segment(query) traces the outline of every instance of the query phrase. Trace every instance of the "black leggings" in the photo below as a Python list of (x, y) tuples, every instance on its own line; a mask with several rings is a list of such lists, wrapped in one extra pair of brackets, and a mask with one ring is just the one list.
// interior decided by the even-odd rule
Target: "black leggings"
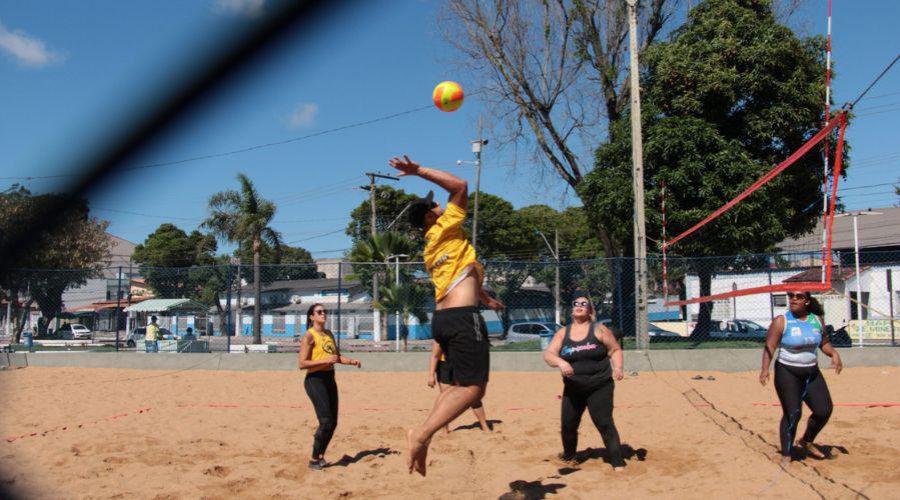
[(336, 384), (334, 370), (308, 373), (304, 382), (305, 390), (313, 405), (319, 424), (314, 437), (312, 456), (313, 460), (322, 458), (336, 430), (338, 418), (338, 392)]
[(780, 425), (781, 456), (790, 456), (794, 438), (796, 434), (802, 411), (802, 402), (806, 402), (812, 412), (809, 418), (803, 441), (811, 443), (826, 424), (833, 410), (833, 403), (825, 380), (817, 366), (805, 367), (797, 367), (786, 365), (776, 361), (775, 366), (774, 384), (782, 407), (783, 413)]
[(620, 444), (620, 439), (613, 420), (613, 403), (614, 383), (611, 378), (584, 386), (566, 382), (562, 398), (561, 424), (561, 433), (565, 458), (572, 458), (576, 455), (578, 440), (578, 430), (585, 407), (589, 411), (592, 421), (600, 433), (608, 454), (608, 458), (613, 466), (624, 466)]

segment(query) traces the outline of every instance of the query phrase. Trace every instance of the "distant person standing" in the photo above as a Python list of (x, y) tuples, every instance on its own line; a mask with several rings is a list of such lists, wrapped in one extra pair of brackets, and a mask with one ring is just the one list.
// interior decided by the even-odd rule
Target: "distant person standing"
[(158, 353), (158, 341), (160, 334), (160, 329), (157, 323), (157, 318), (154, 314), (151, 318), (151, 323), (146, 327), (145, 344), (145, 349), (147, 353)]

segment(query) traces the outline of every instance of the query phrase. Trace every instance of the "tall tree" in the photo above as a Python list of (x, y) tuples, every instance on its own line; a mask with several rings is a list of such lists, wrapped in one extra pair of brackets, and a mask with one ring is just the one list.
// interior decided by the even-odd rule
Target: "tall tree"
[(217, 236), (233, 243), (248, 244), (253, 252), (254, 319), (253, 324), (253, 344), (261, 344), (261, 308), (260, 255), (264, 243), (270, 245), (276, 253), (280, 253), (281, 241), (280, 234), (270, 227), (276, 211), (274, 203), (261, 197), (248, 177), (243, 174), (239, 174), (240, 191), (230, 190), (217, 193), (211, 196), (209, 202), (210, 216), (203, 222), (202, 226), (209, 229)]
[[(603, 139), (607, 122), (617, 120), (625, 110), (629, 95), (627, 83), (627, 27), (625, 2), (621, 0), (449, 0), (447, 39), (466, 56), (466, 65), (485, 80), (484, 95), (495, 104), (495, 115), (501, 120), (505, 141), (534, 147), (535, 156), (546, 163), (550, 169), (576, 191), (590, 165), (577, 155), (583, 144), (596, 144)], [(647, 0), (639, 2), (641, 45), (644, 49), (657, 38), (672, 16), (677, 0)], [(613, 238), (605, 226), (592, 227), (609, 257), (630, 252), (632, 245)]]
[[(98, 276), (104, 263), (109, 258), (112, 242), (106, 233), (109, 222), (98, 220), (90, 216), (86, 200), (74, 199), (62, 194), (33, 195), (27, 188), (15, 185), (0, 195), (0, 238), (14, 240), (30, 229), (20, 222), (44, 211), (46, 207), (64, 201), (67, 209), (60, 223), (53, 231), (34, 235), (39, 241), (35, 247), (37, 251), (29, 254), (17, 262), (5, 262), (3, 267), (5, 271), (0, 277), (0, 283), (12, 305), (17, 319), (16, 342), (32, 303), (37, 303), (44, 320), (40, 322), (40, 335), (44, 332), (51, 319), (57, 316), (63, 309), (62, 294), (66, 289), (83, 285), (91, 278)], [(20, 296), (25, 297), (25, 303), (20, 302)]]
[[(375, 197), (376, 215), (376, 231), (383, 231), (392, 230), (401, 233), (414, 240), (421, 240), (421, 231), (410, 226), (407, 218), (403, 212), (409, 203), (419, 197), (415, 194), (406, 193), (403, 189), (396, 189), (387, 185), (377, 185)], [(367, 238), (371, 235), (371, 204), (368, 198), (351, 211), (351, 219), (345, 231), (355, 242)]]
[(142, 275), (160, 298), (182, 298), (190, 293), (190, 283), (188, 275), (188, 268), (197, 265), (198, 256), (198, 246), (203, 236), (196, 230), (191, 238), (181, 229), (170, 223), (164, 223), (148, 236), (145, 241), (134, 248), (133, 261), (138, 264)]
[[(671, 41), (650, 47), (645, 53), (643, 117), (646, 199), (658, 201), (661, 182), (667, 185), (667, 222), (669, 234), (679, 234), (732, 198), (808, 140), (822, 125), (821, 107), (824, 93), (823, 40), (819, 37), (801, 39), (776, 21), (768, 0), (707, 0), (692, 10), (687, 24), (676, 31)], [(812, 152), (700, 232), (680, 242), (671, 250), (690, 257), (744, 254), (774, 250), (778, 241), (810, 231), (821, 214), (821, 156)], [(631, 153), (629, 120), (625, 116), (613, 125), (613, 142), (597, 149), (596, 166), (579, 189), (590, 213), (618, 239), (628, 240), (632, 233)], [(659, 242), (661, 220), (655, 203), (648, 205), (648, 237)], [(709, 295), (713, 270), (705, 260), (705, 266), (693, 261), (701, 282), (700, 295)], [(694, 336), (703, 336), (708, 332), (712, 303), (703, 303)]]

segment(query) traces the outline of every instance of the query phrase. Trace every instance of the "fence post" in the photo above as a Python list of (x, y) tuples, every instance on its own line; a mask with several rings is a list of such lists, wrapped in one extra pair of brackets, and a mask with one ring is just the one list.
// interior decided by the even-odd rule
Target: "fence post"
[(122, 292), (121, 291), (122, 268), (121, 266), (118, 267), (117, 286), (117, 301), (114, 320), (116, 332), (115, 337), (115, 351), (118, 352), (119, 350), (119, 324), (120, 304)]
[(337, 344), (338, 350), (340, 353), (341, 327), (341, 305), (342, 283), (342, 272), (343, 262), (338, 262), (338, 282), (337, 289), (338, 293), (337, 300), (337, 309), (336, 313), (337, 319)]
[(624, 311), (622, 301), (622, 281), (621, 283), (622, 275), (622, 260), (625, 257), (614, 258), (616, 273), (617, 306), (618, 309), (619, 331), (624, 333), (624, 323), (623, 325)]
[(222, 333), (226, 336), (227, 348), (227, 352), (230, 352), (231, 336), (233, 333), (233, 321), (231, 307), (233, 280), (233, 267), (229, 262), (227, 270), (227, 280), (228, 286), (226, 294), (226, 309), (225, 313), (226, 317), (226, 322), (225, 331)]
[[(774, 299), (772, 294), (770, 292), (769, 297), (770, 321), (774, 321), (774, 305), (773, 303)], [(772, 284), (772, 270), (771, 266), (767, 268), (768, 280), (768, 285), (771, 286)]]
[(892, 345), (896, 345), (895, 338), (894, 311), (893, 297), (892, 278), (892, 271), (889, 267), (886, 271), (886, 277), (889, 301), (889, 313), (891, 333), (891, 341)]

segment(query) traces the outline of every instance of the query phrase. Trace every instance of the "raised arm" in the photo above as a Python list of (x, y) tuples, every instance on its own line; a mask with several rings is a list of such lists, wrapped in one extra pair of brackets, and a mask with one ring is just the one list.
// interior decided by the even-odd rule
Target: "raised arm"
[(398, 157), (393, 158), (389, 161), (389, 165), (400, 171), (399, 176), (415, 175), (438, 185), (449, 193), (449, 201), (455, 205), (463, 209), (467, 209), (468, 193), (467, 182), (463, 179), (445, 171), (424, 167), (408, 158), (405, 154), (402, 159)]

